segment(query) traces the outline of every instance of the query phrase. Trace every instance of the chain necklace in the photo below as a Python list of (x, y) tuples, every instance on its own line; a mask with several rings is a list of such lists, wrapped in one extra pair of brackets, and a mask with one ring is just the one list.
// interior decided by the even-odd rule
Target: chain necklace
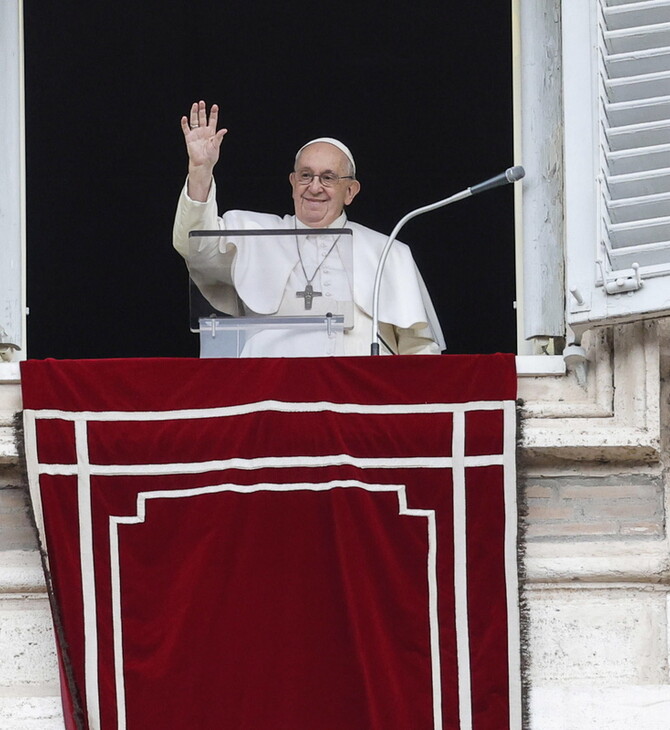
[(304, 309), (311, 310), (314, 297), (322, 297), (322, 292), (318, 291), (314, 291), (312, 283), (317, 273), (325, 261), (334, 249), (340, 237), (339, 235), (333, 243), (314, 271), (311, 277), (307, 276), (299, 245), (298, 236), (295, 236), (297, 250), (302, 271), (306, 281), (305, 290), (296, 292), (296, 297), (304, 298)]

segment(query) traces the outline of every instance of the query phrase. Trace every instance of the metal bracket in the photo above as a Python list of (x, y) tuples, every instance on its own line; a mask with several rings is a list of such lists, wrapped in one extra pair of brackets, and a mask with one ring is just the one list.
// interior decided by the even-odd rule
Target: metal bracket
[(636, 291), (642, 288), (644, 284), (639, 271), (639, 263), (633, 263), (630, 269), (619, 271), (609, 278), (606, 273), (604, 263), (601, 258), (596, 261), (600, 269), (602, 280), (602, 284), (607, 294), (612, 295)]
[(587, 384), (588, 366), (588, 358), (585, 350), (579, 343), (571, 343), (564, 348), (563, 357), (568, 371), (574, 372), (577, 382), (584, 390)]
[(0, 325), (0, 360), (11, 361), (14, 351), (21, 350), (21, 347), (17, 344), (12, 342), (8, 334), (2, 325)]

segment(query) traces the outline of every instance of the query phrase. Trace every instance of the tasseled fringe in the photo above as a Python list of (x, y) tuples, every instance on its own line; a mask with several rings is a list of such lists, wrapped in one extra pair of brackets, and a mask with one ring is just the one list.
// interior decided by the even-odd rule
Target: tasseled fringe
[(517, 543), (517, 556), (519, 587), (520, 643), (521, 655), (520, 659), (522, 695), (522, 724), (523, 730), (530, 730), (531, 725), (530, 716), (530, 611), (525, 591), (526, 577), (525, 563), (528, 504), (526, 493), (526, 473), (522, 453), (523, 417), (522, 419), (523, 402), (520, 398), (517, 402), (516, 417), (517, 428), (516, 437), (516, 459), (518, 522)]

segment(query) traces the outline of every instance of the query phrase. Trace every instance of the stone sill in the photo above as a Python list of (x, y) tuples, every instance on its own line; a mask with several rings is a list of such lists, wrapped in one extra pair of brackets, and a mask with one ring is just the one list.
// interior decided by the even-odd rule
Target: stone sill
[(530, 696), (530, 730), (565, 730), (569, 728), (581, 730), (630, 730), (637, 727), (646, 730), (668, 730), (670, 711), (670, 685), (625, 685), (613, 687), (595, 687), (591, 681), (581, 683), (532, 684)]
[(531, 543), (527, 545), (524, 561), (527, 584), (556, 583), (581, 587), (586, 583), (650, 583), (670, 585), (670, 545), (667, 539), (653, 541), (627, 540), (607, 541), (579, 541), (563, 542), (551, 541)]
[[(602, 328), (585, 339), (584, 345), (588, 353), (589, 367), (581, 385), (574, 373), (567, 373), (562, 356), (516, 356), (519, 395), (524, 400), (521, 451), (528, 464), (566, 464), (571, 461), (604, 461), (627, 463), (656, 463), (660, 456), (659, 367), (660, 347), (657, 323), (646, 322), (612, 328)], [(0, 396), (4, 389), (5, 399), (0, 398), (0, 463), (13, 463), (17, 458), (12, 426), (13, 411), (20, 409), (20, 371), (18, 362), (0, 363)]]
[(10, 730), (61, 730), (65, 727), (62, 712), (61, 698), (57, 696), (37, 696), (28, 695), (17, 697), (0, 697), (0, 727)]
[(20, 366), (18, 362), (0, 362), (0, 385), (5, 384), (15, 384), (20, 383)]
[[(550, 376), (564, 375), (566, 372), (565, 362), (561, 356), (516, 356), (516, 363), (517, 373), (519, 377), (527, 377)], [(20, 366), (19, 362), (0, 362), (0, 384), (16, 384), (20, 383)]]
[(528, 377), (535, 377), (562, 376), (566, 374), (566, 365), (562, 356), (537, 355), (539, 356), (530, 355), (532, 356), (515, 356), (516, 363), (517, 375), (519, 378)]
[(46, 585), (40, 556), (37, 550), (8, 550), (0, 552), (0, 595), (7, 597), (26, 594), (46, 593)]
[[(581, 541), (568, 543), (552, 541), (528, 544), (524, 562), (527, 586), (531, 589), (534, 584), (563, 584), (577, 588), (584, 588), (589, 583), (637, 583), (670, 585), (670, 548), (666, 539), (644, 544), (635, 540), (608, 542)], [(0, 553), (0, 595), (6, 597), (29, 594), (45, 594), (46, 588), (40, 556), (37, 550), (30, 551), (8, 550)]]
[[(519, 378), (560, 377), (565, 374), (565, 364), (561, 356), (517, 356), (516, 361)], [(14, 411), (0, 404), (0, 464), (11, 464), (16, 463), (18, 456), (12, 426)], [(19, 362), (0, 362), (0, 387), (16, 388), (20, 383), (20, 367)], [(12, 396), (12, 403), (20, 402), (20, 393)]]

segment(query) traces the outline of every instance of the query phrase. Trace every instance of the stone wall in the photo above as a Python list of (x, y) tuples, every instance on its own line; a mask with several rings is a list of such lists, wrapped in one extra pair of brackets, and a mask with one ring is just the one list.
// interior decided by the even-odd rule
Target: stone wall
[(596, 470), (591, 470), (589, 475), (577, 476), (536, 476), (528, 479), (526, 493), (528, 505), (527, 528), (527, 538), (529, 542), (538, 541), (614, 540), (624, 538), (663, 538), (665, 528), (664, 483), (662, 476), (654, 473), (606, 474), (599, 475)]
[(51, 616), (35, 530), (31, 520), (27, 482), (18, 464), (17, 450), (13, 435), (13, 416), (20, 407), (18, 370), (4, 365), (0, 374), (0, 727), (4, 730), (63, 730), (56, 651)]
[[(669, 730), (670, 721), (670, 672), (668, 656), (668, 578), (670, 574), (670, 547), (666, 530), (670, 383), (670, 328), (666, 320), (655, 323), (628, 325), (593, 335), (589, 346), (590, 370), (585, 395), (570, 414), (570, 403), (557, 401), (559, 414), (551, 412), (550, 384), (544, 383), (541, 397), (529, 403), (535, 414), (545, 408), (549, 433), (561, 432), (554, 451), (548, 446), (526, 458), (525, 491), (528, 500), (527, 529), (527, 579), (525, 591), (530, 610), (530, 673), (532, 730), (629, 730), (635, 726), (649, 730)], [(531, 442), (547, 444), (546, 434), (526, 434)], [(637, 431), (640, 449), (631, 448)], [(541, 420), (533, 418), (533, 428), (541, 428)], [(599, 348), (604, 367), (598, 371)], [(569, 450), (573, 458), (561, 457)]]

